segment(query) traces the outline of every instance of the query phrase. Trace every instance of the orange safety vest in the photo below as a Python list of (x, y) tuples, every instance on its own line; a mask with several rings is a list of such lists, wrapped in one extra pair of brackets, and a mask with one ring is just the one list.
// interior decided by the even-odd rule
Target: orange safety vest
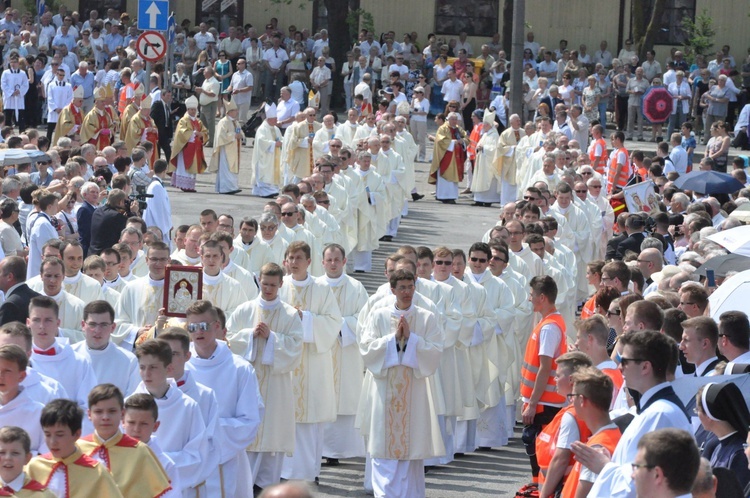
[[(616, 427), (598, 432), (588, 439), (587, 446), (592, 447), (599, 446), (603, 447), (612, 455), (621, 437), (621, 431)], [(565, 483), (562, 491), (561, 498), (573, 498), (576, 494), (577, 488), (580, 478), (582, 467), (581, 463), (576, 462)]]
[(138, 83), (132, 82), (123, 86), (120, 90), (118, 102), (118, 110), (120, 115), (124, 111), (128, 104), (127, 99), (127, 95), (128, 87), (134, 91), (136, 90)]
[[(582, 420), (576, 418), (574, 407), (569, 405), (558, 412), (551, 422), (538, 434), (536, 441), (536, 457), (540, 468), (539, 479), (540, 488), (544, 482), (549, 467), (557, 447), (557, 441), (562, 419), (565, 413), (569, 413), (575, 418), (578, 429), (581, 442), (586, 442), (590, 436), (590, 432), (588, 428)], [(571, 451), (570, 459), (563, 478), (564, 483), (566, 478), (571, 472), (575, 463), (574, 456)]]
[[(565, 323), (562, 316), (559, 312), (555, 311), (542, 319), (534, 329), (527, 343), (521, 371), (521, 381), (520, 392), (522, 397), (529, 399), (533, 391), (536, 377), (540, 367), (539, 350), (539, 339), (541, 328), (546, 325), (551, 324), (557, 325), (561, 332), (560, 349), (561, 354), (567, 351), (567, 347), (565, 331)], [(539, 400), (539, 404), (547, 404), (561, 406), (566, 402), (565, 398), (556, 392), (555, 374), (557, 365), (553, 357), (551, 368), (544, 392)]]
[[(599, 174), (603, 175), (606, 167), (607, 161), (606, 151), (607, 153), (607, 146), (606, 142), (602, 137), (593, 143), (590, 147), (589, 152), (589, 156), (591, 165)], [(596, 145), (600, 145), (602, 152), (602, 154), (598, 162), (596, 161), (596, 157), (595, 153), (596, 149)]]
[(615, 390), (619, 392), (623, 384), (624, 379), (620, 370), (616, 368), (606, 368), (602, 369), (602, 373), (608, 376), (613, 382)]
[[(627, 149), (623, 148), (614, 150), (611, 156), (609, 168), (607, 176), (608, 180), (608, 189), (610, 194), (613, 192), (615, 187), (623, 188), (626, 186), (630, 176), (630, 169), (629, 154)], [(617, 158), (621, 150), (625, 155), (625, 162), (622, 168), (621, 168), (619, 177), (615, 180), (615, 173), (617, 169)]]
[(592, 316), (596, 313), (596, 309), (595, 294), (585, 303), (582, 309), (580, 319), (584, 320)]

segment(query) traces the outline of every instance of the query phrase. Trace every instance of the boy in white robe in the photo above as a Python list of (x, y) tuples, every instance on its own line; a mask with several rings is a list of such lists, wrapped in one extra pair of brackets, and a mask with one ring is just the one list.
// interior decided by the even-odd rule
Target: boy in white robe
[(142, 217), (148, 226), (158, 226), (162, 231), (162, 241), (168, 245), (170, 241), (170, 233), (173, 227), (170, 200), (164, 184), (168, 164), (166, 160), (158, 159), (154, 163), (153, 168), (154, 174), (148, 187), (146, 193), (152, 196), (146, 199), (147, 208)]
[(167, 377), (171, 374), (172, 350), (168, 343), (159, 339), (150, 339), (138, 345), (136, 350), (142, 381), (136, 388), (136, 393), (149, 394), (155, 399), (163, 423), (157, 430), (160, 446), (175, 463), (180, 482), (185, 490), (193, 489), (197, 494), (205, 494), (204, 481), (214, 470), (218, 462), (211, 460), (209, 441), (206, 435), (206, 427), (198, 404), (179, 389), (174, 380)]
[(281, 183), (282, 134), (277, 126), (277, 110), (275, 104), (265, 104), (265, 114), (266, 118), (256, 131), (254, 142), (251, 166), (251, 182), (253, 195), (267, 198), (277, 195), (279, 191), (278, 187)]
[(267, 411), (274, 416), (263, 419), (257, 437), (247, 452), (254, 478), (254, 491), (259, 490), (279, 482), (285, 455), (294, 453), (294, 439), (290, 437), (295, 425), (294, 410), (295, 397), (292, 386), (292, 372), (298, 367), (302, 353), (302, 323), (296, 309), (280, 300), (277, 294), (283, 282), (283, 269), (274, 263), (267, 263), (260, 272), (261, 296), (242, 305), (232, 314), (227, 323), (228, 339), (231, 347), (254, 366), (258, 379), (259, 386)]
[(112, 287), (104, 286), (104, 279), (107, 266), (101, 256), (93, 255), (86, 258), (84, 262), (83, 271), (84, 275), (96, 280), (99, 284), (103, 295), (102, 299), (108, 302), (112, 307), (116, 306), (121, 294)]
[(302, 361), (293, 373), (293, 384), (295, 395), (295, 415), (296, 423), (294, 456), (285, 458), (282, 473), (282, 478), (315, 481), (319, 475), (323, 448), (323, 424), (336, 420), (336, 405), (334, 388), (332, 350), (340, 329), (342, 317), (331, 289), (314, 278), (308, 272), (311, 262), (310, 246), (304, 242), (299, 241), (290, 243), (286, 253), (286, 266), (290, 274), (285, 277), (279, 295), (281, 300), (297, 309), (302, 322), (303, 336)]
[[(59, 330), (60, 322), (57, 303), (51, 298), (46, 296), (32, 298), (29, 308), (29, 317), (26, 324), (31, 330), (33, 344), (31, 359), (35, 367), (39, 372), (54, 378), (60, 382), (71, 399), (75, 401), (80, 407), (85, 409), (87, 405), (88, 394), (98, 383), (90, 361), (86, 358), (75, 352), (64, 337), (59, 337)], [(93, 428), (84, 421), (84, 428), (89, 429)]]
[[(245, 449), (253, 442), (263, 416), (264, 408), (253, 367), (244, 359), (232, 353), (224, 342), (216, 340), (222, 332), (218, 314), (209, 301), (201, 300), (194, 303), (187, 309), (187, 328), (192, 338), (191, 355), (187, 368), (196, 381), (214, 389), (219, 407), (219, 423), (216, 435), (215, 449), (219, 457), (219, 465), (206, 482), (208, 496), (248, 496), (252, 487), (252, 476), (243, 473), (248, 467)], [(223, 483), (221, 488), (216, 488), (216, 483)]]
[(245, 254), (242, 250), (234, 247), (234, 241), (228, 232), (218, 231), (211, 235), (211, 240), (218, 243), (224, 256), (224, 261), (221, 271), (226, 276), (235, 280), (239, 283), (248, 300), (257, 297), (258, 289), (255, 277), (252, 273), (232, 260), (232, 254), (236, 253)]
[(99, 300), (88, 303), (84, 309), (81, 327), (86, 339), (74, 345), (73, 350), (90, 361), (98, 382), (115, 384), (123, 393), (128, 394), (134, 392), (140, 380), (136, 357), (131, 353), (117, 346), (110, 341), (110, 337), (116, 326), (114, 322), (114, 309), (107, 301)]
[(124, 405), (123, 429), (125, 434), (147, 445), (158, 459), (170, 481), (171, 489), (164, 494), (161, 498), (181, 498), (183, 494), (183, 488), (175, 461), (165, 453), (158, 442), (155, 433), (161, 424), (158, 407), (154, 399), (150, 394), (138, 393), (126, 398)]
[(61, 335), (69, 339), (72, 344), (83, 340), (83, 335), (80, 329), (80, 322), (82, 318), (84, 305), (82, 300), (65, 291), (62, 287), (65, 269), (63, 262), (59, 258), (52, 257), (43, 259), (40, 270), (40, 274), (42, 286), (36, 291), (51, 298), (57, 303)]
[[(208, 240), (201, 247), (201, 261), (203, 268), (203, 298), (209, 301), (229, 315), (241, 304), (248, 300), (244, 289), (237, 281), (223, 274), (221, 267), (225, 261), (225, 256), (218, 242), (214, 240)], [(257, 294), (257, 290), (252, 286), (248, 290)]]
[(31, 451), (35, 454), (45, 453), (49, 450), (46, 445), (42, 428), (39, 422), (44, 405), (30, 398), (21, 384), (25, 377), (28, 364), (28, 358), (24, 350), (15, 344), (11, 344), (0, 347), (0, 369), (3, 373), (3, 387), (0, 393), (0, 427), (11, 426), (21, 427), (27, 432), (31, 440)]
[[(44, 405), (55, 399), (64, 398), (68, 398), (67, 393), (60, 382), (35, 370), (31, 365), (27, 365), (26, 372), (26, 377), (22, 380), (21, 385), (24, 389), (25, 394), (31, 399)], [(32, 353), (32, 336), (30, 330), (25, 323), (15, 322), (11, 322), (0, 327), (0, 346), (15, 344), (24, 350), (29, 359)]]
[(169, 261), (169, 248), (166, 244), (157, 241), (152, 243), (148, 249), (146, 260), (148, 267), (148, 275), (134, 280), (126, 285), (116, 308), (116, 319), (117, 327), (111, 338), (122, 347), (131, 351), (138, 336), (152, 328), (156, 322), (159, 310), (162, 306), (163, 299), (165, 268)]
[(397, 302), (392, 306), (379, 308), (372, 312), (358, 344), (368, 371), (362, 388), (364, 392), (356, 423), (368, 440), (368, 451), (372, 458), (372, 483), (375, 497), (406, 496), (425, 496), (423, 460), (443, 454), (445, 450), (441, 438), (428, 379), (437, 369), (442, 349), (442, 333), (434, 314), (411, 304), (415, 291), (414, 274), (405, 270), (396, 270), (389, 279)]
[(331, 288), (342, 315), (339, 334), (332, 351), (334, 380), (337, 408), (336, 422), (325, 424), (324, 429), (323, 454), (331, 464), (337, 463), (339, 458), (352, 458), (365, 456), (364, 441), (354, 425), (364, 374), (364, 364), (358, 349), (356, 331), (360, 311), (367, 302), (368, 296), (364, 287), (360, 282), (345, 274), (346, 260), (344, 248), (337, 244), (330, 244), (323, 252), (323, 264), (326, 273), (319, 281)]

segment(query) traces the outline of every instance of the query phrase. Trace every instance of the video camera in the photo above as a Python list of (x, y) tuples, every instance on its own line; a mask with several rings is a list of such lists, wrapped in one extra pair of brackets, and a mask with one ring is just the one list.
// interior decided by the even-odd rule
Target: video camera
[(128, 198), (132, 201), (137, 201), (138, 203), (140, 214), (144, 213), (147, 208), (147, 198), (153, 198), (155, 195), (146, 193), (147, 187), (143, 186), (135, 186), (135, 193), (131, 193)]

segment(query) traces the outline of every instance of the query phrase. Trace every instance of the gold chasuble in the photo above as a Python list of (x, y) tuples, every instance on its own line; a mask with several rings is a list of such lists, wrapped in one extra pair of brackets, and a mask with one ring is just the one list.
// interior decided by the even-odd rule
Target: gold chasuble
[(28, 464), (26, 469), (30, 478), (40, 482), (45, 486), (50, 487), (50, 482), (56, 473), (60, 472), (67, 491), (62, 497), (67, 498), (90, 497), (115, 498), (123, 497), (110, 473), (99, 462), (77, 450), (67, 458), (61, 459), (56, 458), (49, 454), (41, 455), (34, 458)]
[(187, 173), (194, 174), (198, 174), (202, 173), (206, 170), (207, 166), (203, 151), (204, 146), (208, 140), (209, 136), (208, 130), (198, 118), (193, 119), (186, 113), (178, 122), (174, 135), (174, 140), (172, 150), (172, 155), (168, 169), (169, 173), (176, 171), (178, 163), (177, 156), (181, 151), (183, 154), (184, 166)]
[(118, 431), (118, 434), (107, 441), (103, 441), (94, 433), (79, 439), (78, 444), (82, 451), (90, 457), (102, 463), (111, 473), (119, 489), (125, 497), (155, 498), (161, 496), (171, 488), (168, 477), (155, 456), (147, 445)]
[[(466, 138), (466, 132), (459, 127), (451, 128), (447, 122), (438, 128), (435, 139), (433, 159), (430, 170), (428, 181), (431, 184), (436, 184), (438, 174), (445, 180), (451, 182), (458, 183), (462, 181), (464, 165), (467, 157), (465, 148), (462, 141)], [(451, 151), (452, 140), (456, 140)]]

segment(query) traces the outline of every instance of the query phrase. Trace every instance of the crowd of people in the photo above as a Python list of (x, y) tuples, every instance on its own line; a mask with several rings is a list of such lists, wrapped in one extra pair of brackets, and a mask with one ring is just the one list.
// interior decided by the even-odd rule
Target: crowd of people
[[(422, 49), (416, 33), (380, 37), (364, 30), (340, 68), (330, 57), (328, 33), (279, 29), (274, 19), (259, 36), (252, 26), (231, 26), (225, 36), (206, 24), (178, 27), (175, 70), (161, 66), (148, 76), (132, 48), (138, 33), (127, 14), (110, 10), (102, 21), (94, 10), (86, 23), (63, 8), (34, 22), (10, 8), (0, 23), (6, 66), (0, 78), (5, 112), (2, 149), (29, 157), (5, 166), (0, 203), (0, 372), (0, 454), (9, 461), (0, 467), (1, 493), (55, 496), (302, 496), (309, 491), (281, 479), (317, 483), (324, 463), (365, 456), (364, 488), (378, 497), (425, 496), (425, 473), (464, 454), (507, 445), (520, 421), (533, 482), (523, 491), (544, 497), (750, 496), (747, 443), (750, 420), (743, 381), (750, 363), (750, 323), (743, 309), (712, 313), (708, 297), (737, 275), (718, 271), (714, 282), (695, 271), (728, 251), (710, 237), (743, 224), (731, 213), (750, 201), (750, 187), (726, 194), (681, 190), (674, 183), (693, 169), (728, 171), (732, 119), (736, 145), (747, 145), (749, 103), (733, 118), (747, 94), (729, 89), (732, 77), (748, 78), (750, 66), (736, 70), (727, 46), (709, 63), (690, 68), (679, 50), (672, 54), (663, 77), (652, 51), (641, 64), (628, 42), (615, 60), (602, 42), (599, 52), (542, 49), (529, 32), (524, 52), (526, 106), (521, 115), (508, 113), (508, 62), (496, 36), (475, 55), (465, 33), (447, 43), (431, 34)], [(432, 152), (428, 181), (441, 204), (455, 204), (463, 181), (477, 206), (501, 205), (499, 220), (482, 238), (459, 248), (400, 245), (384, 262), (387, 282), (369, 294), (355, 274), (373, 271), (373, 252), (384, 242), (398, 242), (401, 220), (424, 195), (416, 189), (415, 166)], [(249, 156), (251, 194), (267, 199), (261, 212), (239, 219), (206, 207), (192, 225), (174, 226), (170, 194), (194, 196), (198, 174), (216, 172), (216, 193), (238, 194), (241, 156)], [(673, 93), (675, 111), (655, 156), (625, 147), (642, 136), (641, 93), (656, 81)], [(635, 182), (652, 182), (655, 198), (646, 211), (623, 212), (625, 187)], [(344, 78), (346, 119), (330, 110), (332, 70)], [(262, 118), (248, 151), (243, 123), (263, 94)], [(695, 161), (702, 107), (711, 136), (703, 159)], [(175, 266), (200, 276), (200, 286), (166, 278)], [(735, 157), (730, 174), (747, 186), (746, 158)], [(674, 386), (685, 379), (695, 391), (680, 399)], [(606, 140), (611, 95), (616, 126)], [(427, 116), (435, 115), (437, 132), (427, 135)]]

